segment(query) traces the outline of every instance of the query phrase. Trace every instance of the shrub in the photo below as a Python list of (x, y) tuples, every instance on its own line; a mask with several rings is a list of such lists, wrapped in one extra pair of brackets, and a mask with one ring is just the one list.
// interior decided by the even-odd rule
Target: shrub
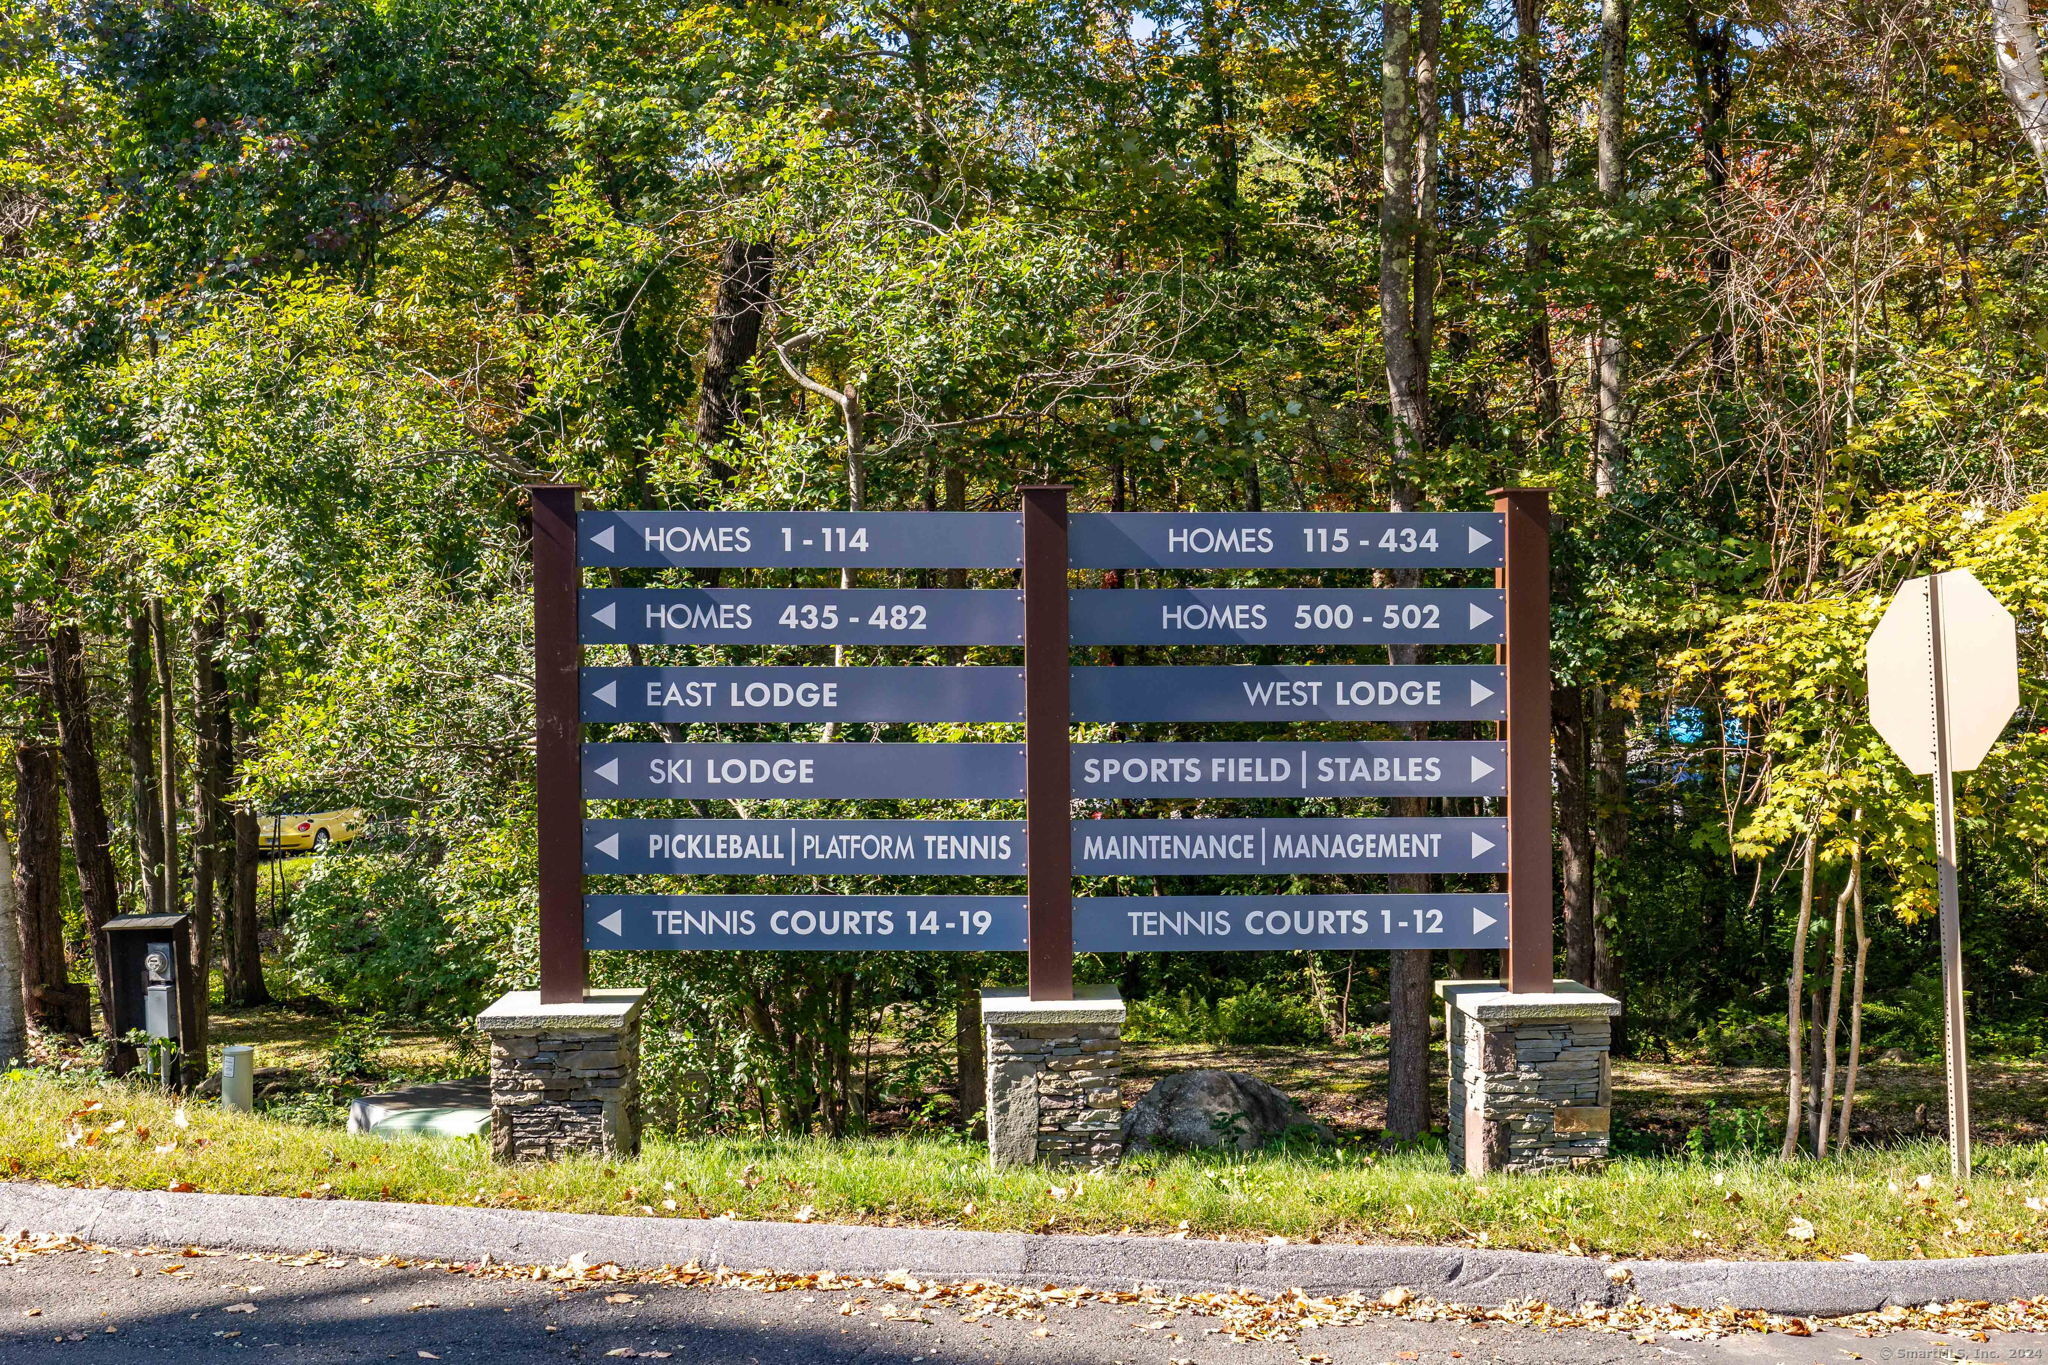
[(420, 860), (403, 854), (355, 853), (321, 858), (293, 896), (285, 934), (287, 968), (315, 993), (350, 1011), (429, 1021), (446, 1021), (473, 1015), (482, 1005), (497, 967), (488, 948), (464, 935)]
[(1326, 1039), (1321, 1020), (1308, 1002), (1275, 994), (1262, 985), (1224, 998), (1212, 1004), (1183, 993), (1173, 997), (1137, 1000), (1129, 1003), (1125, 1035), (1138, 1042), (1190, 1042), (1223, 1045), (1283, 1045), (1317, 1043)]

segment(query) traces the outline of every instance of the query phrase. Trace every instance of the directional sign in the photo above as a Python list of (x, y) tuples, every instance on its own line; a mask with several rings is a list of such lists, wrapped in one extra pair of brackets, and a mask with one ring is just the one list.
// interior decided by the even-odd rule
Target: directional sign
[(825, 743), (744, 743), (720, 744), (594, 743), (582, 746), (582, 791), (585, 799), (628, 798), (898, 799), (903, 798), (1020, 799), (1023, 795), (1024, 748), (1015, 744)]
[(1201, 819), (1078, 820), (1074, 829), (1075, 872), (1080, 875), (1255, 875), (1273, 873), (1319, 873), (1498, 872), (1506, 870), (1506, 821), (1498, 818), (1285, 819)]
[(1022, 875), (1024, 842), (1022, 821), (888, 820), (597, 820), (584, 821), (583, 864), (587, 875), (654, 873), (702, 875)]
[[(1939, 574), (1941, 695), (1946, 704), (1946, 734), (1950, 771), (1969, 771), (1979, 765), (2019, 705), (2016, 629), (2013, 617), (1967, 569)], [(1902, 584), (1865, 648), (1871, 723), (1912, 773), (1926, 775), (1936, 772), (1935, 642), (1929, 577), (1918, 577)]]
[(650, 667), (584, 668), (580, 678), (581, 718), (586, 723), (637, 721), (704, 722), (801, 722), (1020, 721), (1023, 717), (1024, 684), (1022, 669), (931, 665), (856, 667), (804, 666)]
[(1017, 592), (996, 590), (677, 589), (587, 589), (580, 594), (579, 624), (582, 643), (1018, 645), (1022, 638), (1022, 598)]
[(664, 950), (764, 949), (790, 951), (901, 950), (946, 951), (1021, 951), (1025, 946), (1025, 901), (1021, 896), (641, 895), (593, 895), (585, 898), (585, 945), (593, 949)]
[(1075, 944), (1079, 951), (1228, 951), (1294, 949), (1504, 948), (1507, 943), (1507, 896), (1497, 894), (1389, 895), (1278, 895), (1077, 898), (1074, 909)]
[(1403, 667), (1309, 665), (1301, 666), (1143, 666), (1074, 668), (1071, 675), (1071, 709), (1075, 721), (1288, 721), (1311, 720), (1372, 721), (1499, 720), (1505, 717), (1505, 671), (1497, 665)]
[(1307, 796), (1454, 795), (1500, 796), (1505, 793), (1505, 744), (1488, 741), (1305, 743), (1271, 741), (1242, 743), (1140, 742), (1074, 745), (1072, 752), (1072, 793), (1080, 798), (1302, 797)]
[(1070, 636), (1073, 644), (1271, 644), (1498, 643), (1503, 637), (1504, 594), (1498, 589), (1361, 590), (1312, 589), (1194, 590), (1087, 590), (1070, 593)]
[(1072, 515), (1069, 519), (1070, 563), (1078, 568), (1142, 567), (1196, 568), (1491, 567), (1501, 566), (1504, 523), (1499, 513), (1113, 513)]
[(882, 567), (1015, 568), (1021, 563), (1021, 517), (1014, 513), (885, 512), (881, 513), (585, 511), (578, 516), (578, 560), (585, 567), (677, 566), (688, 567)]

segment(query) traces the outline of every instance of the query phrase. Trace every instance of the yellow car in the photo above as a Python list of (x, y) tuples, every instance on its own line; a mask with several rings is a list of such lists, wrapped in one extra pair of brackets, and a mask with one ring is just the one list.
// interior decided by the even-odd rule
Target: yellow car
[(346, 808), (315, 813), (287, 814), (259, 817), (260, 847), (271, 850), (308, 850), (318, 853), (333, 843), (345, 843), (360, 837), (367, 822), (367, 814), (359, 808)]

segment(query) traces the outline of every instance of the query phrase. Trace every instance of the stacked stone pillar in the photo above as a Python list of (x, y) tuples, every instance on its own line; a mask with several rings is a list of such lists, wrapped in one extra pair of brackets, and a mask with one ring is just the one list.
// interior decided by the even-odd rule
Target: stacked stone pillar
[(494, 1157), (502, 1161), (542, 1161), (579, 1153), (636, 1154), (639, 1148), (638, 1107), (639, 1036), (642, 990), (591, 991), (578, 1003), (542, 1004), (536, 991), (511, 992), (487, 1008), (476, 1020), (491, 1044), (491, 1138)]
[(1449, 1069), (1449, 1154), (1453, 1170), (1475, 1175), (1588, 1167), (1605, 1162), (1611, 1147), (1610, 1023), (1621, 1002), (1570, 980), (1558, 980), (1552, 993), (1514, 993), (1491, 981), (1443, 981), (1435, 988), (1445, 1003)]
[(1076, 986), (1074, 1001), (1031, 1001), (1023, 990), (983, 990), (982, 1013), (987, 1055), (987, 1130), (992, 1165), (1001, 1169), (1037, 1164), (1096, 1167), (1112, 1164), (1122, 1156), (1119, 1052), (1126, 1008), (1112, 986)]

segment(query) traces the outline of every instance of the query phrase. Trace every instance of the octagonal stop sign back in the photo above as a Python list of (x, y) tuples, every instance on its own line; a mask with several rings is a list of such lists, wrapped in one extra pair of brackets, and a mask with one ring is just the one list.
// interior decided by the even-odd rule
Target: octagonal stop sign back
[[(1995, 742), (2019, 703), (2016, 634), (2013, 617), (1967, 569), (1939, 573), (1939, 603), (1930, 600), (1930, 577), (1919, 577), (1902, 584), (1865, 648), (1871, 724), (1915, 775), (1933, 774), (1936, 766), (1937, 653), (1942, 662), (1939, 690), (1946, 715), (1949, 766), (1953, 772), (1975, 769)], [(1939, 609), (1940, 649), (1935, 648), (1933, 613)]]

